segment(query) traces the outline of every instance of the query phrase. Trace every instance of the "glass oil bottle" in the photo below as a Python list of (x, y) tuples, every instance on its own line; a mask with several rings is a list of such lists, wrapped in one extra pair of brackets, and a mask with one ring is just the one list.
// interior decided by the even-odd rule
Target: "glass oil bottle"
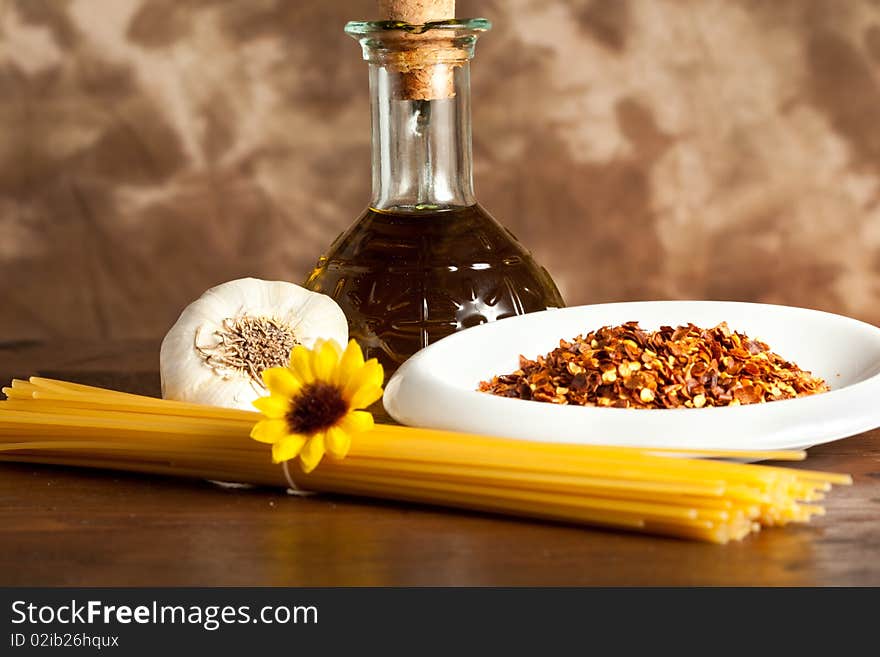
[(510, 233), (475, 201), (472, 179), (469, 64), (478, 34), (491, 26), (485, 19), (439, 21), (418, 25), (390, 21), (348, 23), (345, 31), (360, 42), (370, 70), (372, 126), (372, 198), (368, 208), (330, 247), (306, 281), (307, 288), (328, 294), (338, 302), (349, 318), (350, 334), (363, 348), (367, 357), (377, 357), (389, 374), (414, 352), (455, 331), (502, 318), (564, 305), (553, 280)]

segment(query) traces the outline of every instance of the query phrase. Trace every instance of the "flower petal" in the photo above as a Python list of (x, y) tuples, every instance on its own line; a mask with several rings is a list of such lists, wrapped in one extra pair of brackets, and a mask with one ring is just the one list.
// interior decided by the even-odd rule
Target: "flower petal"
[(267, 419), (256, 423), (250, 433), (250, 437), (260, 442), (267, 443), (274, 443), (281, 440), (290, 433), (286, 421), (278, 419)]
[(303, 447), (306, 443), (306, 437), (298, 434), (289, 434), (279, 441), (273, 444), (272, 453), (273, 462), (278, 463), (290, 460), (300, 454)]
[(329, 340), (323, 340), (318, 342), (312, 352), (312, 371), (316, 379), (329, 382), (333, 380), (333, 375), (341, 353), (341, 349), (335, 341)]
[(352, 409), (365, 408), (369, 406), (382, 397), (383, 389), (378, 386), (369, 384), (356, 390), (349, 400), (350, 406)]
[(384, 375), (383, 369), (376, 359), (370, 359), (345, 382), (344, 394), (349, 401), (357, 390), (362, 387), (370, 385), (375, 386), (382, 386)]
[(305, 384), (310, 383), (315, 379), (311, 368), (310, 359), (311, 353), (309, 349), (301, 345), (297, 345), (291, 350), (290, 367), (295, 377)]
[(281, 419), (286, 415), (290, 408), (290, 399), (273, 394), (272, 395), (261, 397), (253, 401), (253, 405), (268, 418), (273, 419)]
[(340, 360), (337, 370), (337, 383), (343, 385), (357, 372), (364, 366), (364, 359), (362, 350), (355, 340), (350, 340)]
[(301, 466), (304, 472), (309, 473), (319, 464), (325, 452), (324, 437), (324, 433), (317, 433), (310, 438), (299, 453)]
[(333, 457), (339, 459), (344, 459), (349, 450), (351, 443), (350, 437), (345, 431), (338, 427), (332, 427), (326, 432), (325, 446), (328, 453)]
[(265, 369), (262, 373), (262, 379), (269, 391), (273, 394), (288, 398), (293, 397), (303, 385), (296, 377), (290, 369), (286, 367), (274, 367)]
[(349, 413), (339, 422), (339, 427), (351, 435), (355, 436), (360, 433), (370, 430), (374, 427), (374, 420), (372, 414), (366, 411), (357, 410)]

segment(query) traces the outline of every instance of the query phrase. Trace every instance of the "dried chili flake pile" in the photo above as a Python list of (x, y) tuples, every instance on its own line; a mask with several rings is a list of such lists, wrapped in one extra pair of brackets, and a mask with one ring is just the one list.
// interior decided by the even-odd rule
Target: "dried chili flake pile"
[(501, 396), (560, 404), (591, 405), (625, 408), (694, 408), (758, 403), (815, 394), (829, 390), (826, 382), (771, 351), (767, 344), (730, 330), (725, 322), (706, 330), (690, 324), (676, 328), (665, 326), (656, 331), (645, 331), (634, 321), (618, 326), (604, 327), (570, 341), (560, 340), (560, 347), (532, 361), (520, 355), (520, 368), (511, 374), (500, 375), (480, 383), (479, 390)]

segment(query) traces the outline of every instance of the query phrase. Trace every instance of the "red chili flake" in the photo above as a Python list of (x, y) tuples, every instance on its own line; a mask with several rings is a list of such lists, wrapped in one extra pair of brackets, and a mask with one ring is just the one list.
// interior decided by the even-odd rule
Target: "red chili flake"
[(511, 374), (499, 375), (480, 383), (478, 390), (500, 396), (562, 404), (591, 405), (624, 408), (694, 408), (759, 403), (816, 394), (830, 389), (824, 381), (771, 351), (767, 344), (730, 330), (725, 322), (706, 330), (691, 324), (674, 328), (665, 325), (656, 331), (644, 331), (634, 321), (617, 326), (606, 326), (569, 341), (561, 340), (558, 348), (533, 360), (520, 356), (520, 368)]

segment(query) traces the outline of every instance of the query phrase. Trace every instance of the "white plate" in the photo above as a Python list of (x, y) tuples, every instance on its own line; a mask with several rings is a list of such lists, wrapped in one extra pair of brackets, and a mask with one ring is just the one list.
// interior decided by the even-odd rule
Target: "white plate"
[[(850, 318), (808, 309), (761, 304), (707, 301), (657, 301), (594, 305), (539, 312), (478, 326), (452, 335), (420, 351), (404, 363), (388, 383), (383, 401), (389, 414), (402, 424), (552, 442), (716, 449), (785, 449), (804, 448), (880, 427), (880, 328)], [(828, 381), (832, 391), (808, 397), (735, 407), (646, 410), (567, 406), (505, 398), (475, 391), (480, 381), (517, 369), (519, 354), (532, 358), (556, 348), (561, 338), (569, 339), (602, 326), (619, 324), (636, 319), (646, 330), (692, 323), (707, 328), (726, 320), (730, 328), (767, 342), (772, 350)]]

